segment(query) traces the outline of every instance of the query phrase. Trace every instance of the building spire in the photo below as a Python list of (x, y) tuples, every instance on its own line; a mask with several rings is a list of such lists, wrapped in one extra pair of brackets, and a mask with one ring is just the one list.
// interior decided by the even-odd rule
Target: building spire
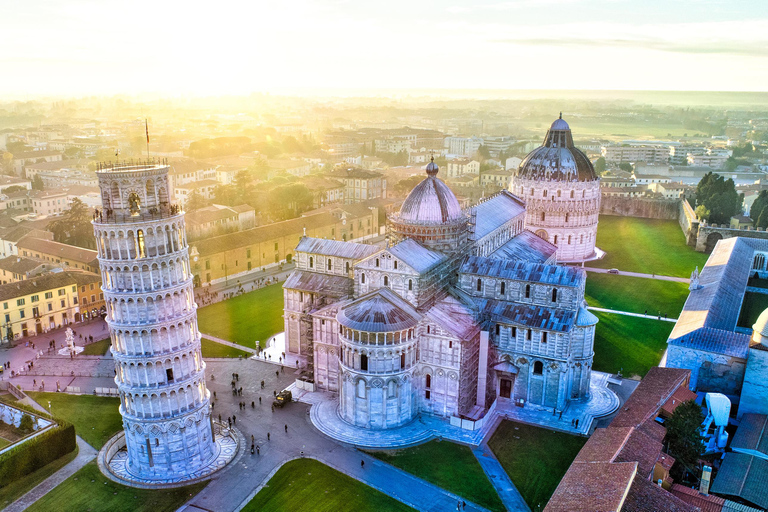
[(559, 115), (559, 119), (562, 119), (562, 111), (560, 111)]

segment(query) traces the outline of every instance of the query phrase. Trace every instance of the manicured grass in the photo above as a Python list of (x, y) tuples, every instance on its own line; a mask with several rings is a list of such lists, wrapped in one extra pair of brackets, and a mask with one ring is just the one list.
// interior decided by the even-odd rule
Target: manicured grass
[(3, 393), (5, 394), (0, 394), (0, 402), (1, 402), (13, 405), (14, 403), (18, 402), (18, 399), (14, 396), (9, 393)]
[(570, 465), (587, 439), (581, 437), (504, 420), (499, 426), (488, 444), (532, 511), (542, 510)]
[(243, 508), (243, 512), (345, 512), (411, 511), (413, 509), (378, 491), (313, 459), (297, 459), (289, 462), (282, 466), (263, 489)]
[(84, 351), (80, 354), (85, 355), (95, 355), (102, 356), (108, 353), (111, 343), (111, 339), (107, 338), (109, 339), (100, 340), (84, 346)]
[(709, 255), (697, 252), (685, 244), (685, 238), (676, 220), (661, 220), (601, 215), (599, 220), (597, 242), (596, 246), (607, 253), (603, 259), (586, 263), (586, 266), (605, 268), (616, 268), (620, 270), (683, 277), (689, 277), (697, 265), (701, 271)]
[(276, 284), (258, 290), (199, 309), (198, 314), (198, 324), (201, 332), (255, 349), (255, 341), (259, 341), (262, 347), (271, 336), (284, 330), (283, 313), (284, 306), (282, 284)]
[(77, 447), (75, 450), (65, 455), (41, 468), (36, 471), (16, 480), (0, 489), (0, 508), (3, 508), (22, 496), (60, 469), (73, 460), (77, 455), (78, 451)]
[(684, 283), (675, 282), (608, 274), (601, 274), (592, 272), (587, 275), (585, 298), (590, 306), (605, 308), (636, 313), (645, 313), (653, 315), (657, 315), (660, 311), (662, 315), (666, 314), (671, 318), (676, 318), (680, 313), (689, 293), (688, 286)]
[(7, 446), (12, 443), (10, 441), (2, 437), (0, 437), (0, 449), (1, 449)]
[(370, 454), (379, 459), (493, 511), (505, 512), (504, 506), (469, 447), (445, 441), (433, 441), (407, 449), (374, 452)]
[(27, 509), (28, 512), (45, 512), (54, 510), (64, 512), (73, 511), (83, 511), (138, 512), (145, 511), (150, 512), (175, 511), (205, 487), (207, 482), (200, 483), (173, 489), (151, 490), (132, 488), (112, 482), (100, 473), (96, 462), (92, 461), (40, 499)]
[(615, 373), (621, 370), (625, 378), (634, 375), (644, 376), (651, 367), (658, 364), (666, 347), (666, 342), (674, 326), (672, 322), (640, 318), (610, 313), (601, 313), (592, 311), (599, 319), (595, 336), (593, 370)]
[(741, 327), (752, 328), (752, 327), (761, 313), (768, 307), (768, 294), (764, 294), (752, 292), (746, 292), (744, 296), (739, 318), (737, 325)]
[(40, 392), (29, 392), (28, 395), (48, 411), (48, 400), (52, 405), (51, 410), (54, 416), (62, 418), (72, 423), (75, 427), (76, 434), (96, 449), (100, 449), (106, 441), (123, 428), (122, 419), (119, 413), (119, 399), (115, 397), (100, 397), (88, 395), (70, 395), (62, 393)]
[(201, 346), (203, 358), (237, 358), (240, 356), (247, 358), (253, 355), (253, 354), (225, 345), (203, 338), (201, 340)]

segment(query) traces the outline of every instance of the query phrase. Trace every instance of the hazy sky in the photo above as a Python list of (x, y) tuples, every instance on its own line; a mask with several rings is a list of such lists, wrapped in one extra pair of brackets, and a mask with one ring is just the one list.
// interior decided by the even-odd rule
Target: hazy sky
[(768, 0), (461, 0), (384, 0), (379, 2), (334, 0), (167, 1), (163, 0), (0, 0), (0, 70), (0, 95), (29, 98), (37, 94), (72, 95), (125, 93), (222, 94), (321, 88), (384, 89), (392, 88), (741, 90), (768, 91)]

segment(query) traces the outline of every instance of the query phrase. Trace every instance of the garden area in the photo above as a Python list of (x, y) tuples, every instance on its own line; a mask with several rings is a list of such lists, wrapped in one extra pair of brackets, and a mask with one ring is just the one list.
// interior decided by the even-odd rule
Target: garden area
[(708, 258), (707, 254), (696, 252), (693, 248), (686, 245), (685, 237), (677, 221), (601, 215), (599, 221), (596, 246), (607, 253), (603, 259), (589, 262), (585, 265), (600, 268), (615, 268), (626, 271), (682, 277), (689, 277), (697, 265), (701, 271)]
[(246, 512), (376, 512), (380, 511), (405, 512), (413, 509), (386, 495), (348, 476), (313, 459), (296, 459), (285, 464), (277, 471), (267, 484), (241, 511)]
[(208, 482), (199, 483), (174, 489), (152, 490), (132, 488), (115, 483), (100, 473), (96, 461), (91, 461), (44, 496), (27, 509), (28, 512), (45, 512), (53, 510), (64, 512), (72, 511), (105, 510), (112, 512), (138, 512), (145, 511), (150, 512), (175, 511), (204, 488)]
[(656, 315), (660, 312), (662, 316), (666, 314), (670, 319), (678, 317), (689, 294), (688, 285), (684, 283), (610, 274), (588, 273), (586, 284), (585, 298), (590, 306), (643, 314)]
[(505, 508), (498, 495), (469, 447), (445, 441), (434, 440), (415, 447), (397, 450), (369, 452), (373, 456), (392, 465), (486, 508), (493, 511), (504, 512)]
[(103, 446), (107, 440), (123, 428), (122, 421), (119, 411), (119, 399), (115, 397), (102, 397), (87, 395), (70, 395), (62, 393), (48, 392), (29, 392), (28, 395), (47, 411), (49, 402), (51, 402), (51, 411), (54, 416), (65, 420), (73, 424), (77, 435), (97, 450)]
[(107, 338), (102, 340), (91, 343), (84, 346), (84, 349), (81, 355), (94, 355), (101, 356), (106, 355), (111, 345), (111, 339)]
[(255, 348), (255, 341), (259, 341), (262, 346), (272, 336), (284, 330), (283, 313), (284, 306), (282, 284), (276, 284), (198, 309), (198, 324), (201, 333), (207, 334), (251, 348)]
[(544, 507), (577, 454), (585, 443), (587, 438), (567, 434), (505, 420), (499, 426), (488, 444), (532, 511), (541, 511)]

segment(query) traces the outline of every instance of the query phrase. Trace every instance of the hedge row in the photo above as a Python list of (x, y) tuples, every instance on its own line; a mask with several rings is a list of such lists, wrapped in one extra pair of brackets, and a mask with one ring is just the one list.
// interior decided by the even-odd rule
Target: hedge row
[[(0, 488), (41, 468), (61, 457), (73, 451), (76, 447), (76, 437), (74, 425), (60, 419), (54, 419), (57, 425), (35, 437), (28, 440), (0, 455)], [(32, 409), (25, 407), (18, 407), (22, 409)], [(36, 414), (43, 415), (36, 411), (32, 410)]]

